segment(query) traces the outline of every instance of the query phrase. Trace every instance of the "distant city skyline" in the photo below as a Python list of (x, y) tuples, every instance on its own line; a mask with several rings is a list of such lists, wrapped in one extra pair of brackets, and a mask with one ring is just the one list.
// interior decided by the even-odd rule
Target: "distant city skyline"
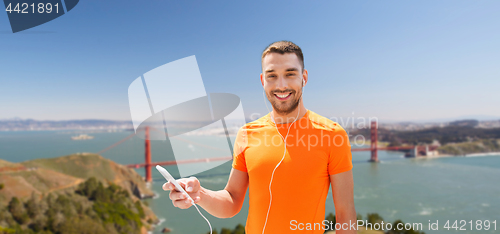
[[(367, 117), (364, 119), (367, 124), (367, 120), (377, 120), (382, 123), (443, 123), (464, 120), (492, 121), (500, 121), (500, 116), (469, 115), (467, 116), (461, 116), (449, 118), (436, 118), (432, 119), (412, 120), (400, 120), (380, 119), (373, 117)], [(28, 120), (41, 121), (52, 121), (56, 122), (73, 121), (109, 121), (128, 122), (132, 123), (130, 119), (126, 119), (122, 120), (118, 119), (98, 119), (94, 118), (82, 119), (78, 118), (74, 119), (60, 119), (62, 120), (46, 119), (25, 118), (17, 117), (13, 117), (11, 118), (6, 118), (0, 119), (0, 121), (24, 121)], [(346, 122), (350, 124), (353, 118), (351, 117), (339, 117), (331, 116), (333, 117), (324, 116), (339, 123), (343, 123)], [(255, 115), (246, 118), (246, 122), (255, 120), (264, 115)], [(357, 118), (363, 118), (361, 117), (355, 117), (354, 119), (359, 122), (363, 121)]]
[(130, 120), (127, 92), (129, 84), (142, 74), (166, 63), (192, 55), (196, 56), (207, 93), (231, 93), (239, 96), (247, 119), (254, 113), (267, 114), (259, 78), (261, 52), (271, 41), (290, 40), (302, 47), (305, 58), (305, 67), (309, 72), (309, 81), (304, 90), (305, 107), (326, 117), (375, 117), (382, 121), (426, 121), (442, 119), (447, 121), (477, 117), (481, 120), (500, 118), (500, 68), (500, 58), (499, 1), (448, 1), (400, 1), (313, 2), (297, 1), (206, 2), (138, 1), (122, 2), (118, 5), (108, 1), (81, 1), (71, 13), (32, 29), (12, 34), (6, 13), (0, 16), (0, 36), (3, 48), (0, 57), (0, 119), (70, 120), (85, 119)]
[[(59, 131), (63, 130), (100, 131), (134, 130), (134, 126), (130, 120), (121, 121), (88, 119), (90, 120), (62, 120), (61, 121), (24, 119), (14, 118), (0, 120), (0, 132), (19, 131)], [(493, 120), (477, 120), (465, 119), (449, 121), (419, 122), (396, 122), (378, 121), (378, 128), (383, 129), (401, 131), (416, 131), (435, 127), (460, 126), (471, 126), (475, 128), (486, 129), (500, 128), (500, 118)], [(165, 126), (162, 121), (158, 122), (149, 122), (148, 126), (158, 129), (166, 128), (175, 131), (175, 129), (196, 128), (200, 126), (198, 121), (173, 121), (169, 126)], [(358, 120), (353, 122), (352, 119), (331, 119), (339, 124), (346, 130), (366, 129), (371, 127), (370, 121), (378, 119)], [(199, 131), (193, 131), (186, 134), (190, 135), (219, 134), (225, 134), (225, 132), (216, 125), (211, 126)], [(226, 121), (227, 130), (229, 135), (235, 135), (241, 126), (239, 120), (233, 121)], [(250, 118), (247, 122), (253, 121)], [(141, 131), (136, 129), (136, 132)]]

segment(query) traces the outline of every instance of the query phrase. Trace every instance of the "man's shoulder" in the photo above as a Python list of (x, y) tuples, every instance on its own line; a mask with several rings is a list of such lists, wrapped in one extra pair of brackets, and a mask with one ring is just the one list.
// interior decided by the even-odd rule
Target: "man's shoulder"
[(337, 133), (340, 132), (345, 132), (341, 125), (334, 121), (328, 118), (318, 114), (310, 110), (309, 109), (309, 113), (308, 118), (313, 128)]
[(243, 130), (255, 130), (269, 127), (273, 127), (272, 126), (268, 120), (268, 114), (257, 119), (247, 123), (243, 125), (240, 129), (240, 131)]
[[(339, 133), (340, 132), (345, 132), (342, 126), (336, 122), (328, 118), (318, 114), (308, 109), (307, 119), (308, 117), (308, 123), (311, 123), (311, 127), (315, 129), (325, 130), (331, 132)], [(269, 114), (247, 123), (240, 128), (240, 130), (263, 130), (270, 127), (274, 128), (270, 121)]]

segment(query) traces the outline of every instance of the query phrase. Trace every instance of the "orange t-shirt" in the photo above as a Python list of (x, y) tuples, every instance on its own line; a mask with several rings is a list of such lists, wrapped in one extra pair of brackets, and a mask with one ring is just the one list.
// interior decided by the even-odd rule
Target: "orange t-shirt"
[[(340, 125), (335, 122), (308, 110), (305, 115), (298, 120), (291, 126), (287, 140), (287, 148), (285, 158), (275, 171), (271, 186), (272, 196), (272, 202), (264, 233), (272, 234), (279, 233), (324, 233), (323, 222), (325, 215), (325, 203), (329, 188), (331, 175), (351, 170), (352, 166), (351, 148), (347, 133)], [(233, 168), (248, 173), (249, 177), (249, 211), (245, 229), (247, 234), (261, 234), (263, 229), (270, 201), (269, 185), (272, 172), (283, 156), (284, 150), (284, 143), (268, 113), (267, 115), (244, 125), (238, 132), (234, 146)], [(281, 134), (284, 138), (291, 123), (277, 125)], [(310, 229), (316, 230), (307, 230), (308, 222)]]

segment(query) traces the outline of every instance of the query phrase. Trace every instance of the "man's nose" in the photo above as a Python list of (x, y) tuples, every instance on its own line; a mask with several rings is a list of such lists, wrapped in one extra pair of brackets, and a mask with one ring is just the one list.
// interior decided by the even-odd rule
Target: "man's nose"
[(276, 88), (281, 90), (285, 90), (288, 89), (288, 83), (284, 76), (279, 76)]

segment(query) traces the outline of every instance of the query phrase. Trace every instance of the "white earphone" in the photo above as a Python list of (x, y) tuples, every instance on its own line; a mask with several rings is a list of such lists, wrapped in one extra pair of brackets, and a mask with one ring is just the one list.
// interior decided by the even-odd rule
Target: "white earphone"
[[(271, 186), (275, 171), (284, 159), (284, 158), (286, 154), (286, 140), (288, 136), (289, 131), (291, 127), (296, 121), (298, 118), (300, 111), (300, 105), (299, 103), (298, 109), (298, 113), (295, 119), (289, 127), (286, 135), (283, 139), (283, 137), (279, 131), (273, 116), (271, 119), (275, 124), (276, 129), (279, 135), (280, 135), (284, 142), (285, 149), (282, 158), (278, 164), (277, 164), (272, 173), (271, 178), (269, 185), (270, 200), (268, 209), (264, 225), (262, 232), (262, 234), (264, 234), (265, 229), (267, 222), (269, 214), (272, 201), (272, 195)], [(299, 98), (302, 98), (304, 85), (305, 84), (305, 80), (303, 79), (301, 90), (301, 97)], [(267, 110), (269, 111), (268, 107), (267, 106), (265, 95), (264, 94), (264, 99)], [(266, 91), (263, 91), (263, 95), (264, 93)]]

